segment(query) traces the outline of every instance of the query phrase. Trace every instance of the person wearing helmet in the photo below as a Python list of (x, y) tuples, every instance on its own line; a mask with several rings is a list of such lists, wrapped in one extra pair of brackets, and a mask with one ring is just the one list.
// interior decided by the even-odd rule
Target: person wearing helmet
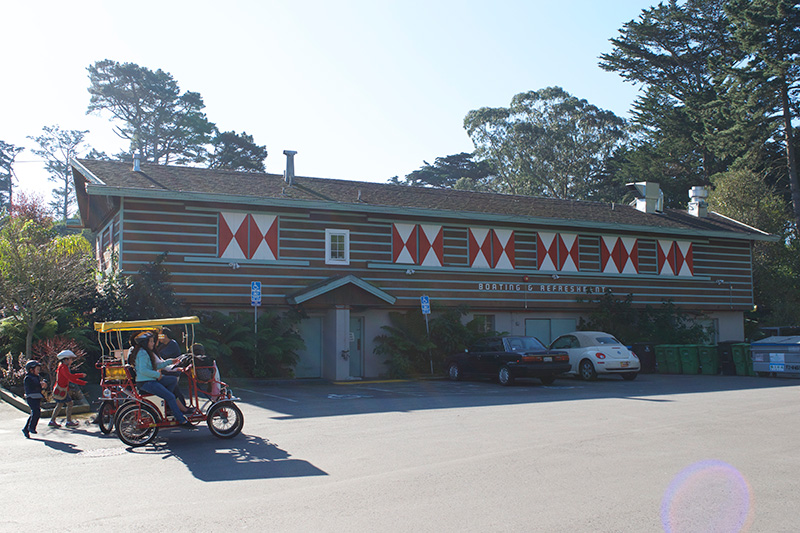
[(78, 423), (72, 420), (71, 417), (73, 402), (69, 394), (69, 383), (74, 383), (78, 385), (85, 385), (86, 381), (80, 379), (86, 376), (84, 373), (77, 373), (73, 374), (70, 370), (70, 364), (75, 360), (76, 356), (71, 350), (63, 350), (57, 356), (59, 363), (57, 369), (57, 378), (53, 392), (53, 398), (56, 403), (48, 426), (53, 427), (61, 427), (56, 418), (62, 405), (66, 405), (66, 427), (73, 427), (78, 426)]
[(30, 433), (37, 434), (36, 428), (41, 414), (41, 402), (44, 397), (42, 392), (47, 382), (38, 375), (42, 367), (39, 362), (35, 360), (30, 360), (25, 364), (26, 375), (23, 382), (25, 399), (30, 408), (30, 415), (22, 431), (26, 438), (30, 438)]
[(176, 398), (175, 390), (179, 381), (173, 376), (163, 375), (160, 369), (175, 363), (176, 359), (159, 360), (155, 352), (156, 337), (153, 332), (147, 331), (136, 336), (135, 341), (137, 347), (133, 357), (136, 374), (136, 385), (141, 391), (161, 397), (165, 400), (177, 422), (183, 427), (194, 428), (194, 424), (187, 420)]

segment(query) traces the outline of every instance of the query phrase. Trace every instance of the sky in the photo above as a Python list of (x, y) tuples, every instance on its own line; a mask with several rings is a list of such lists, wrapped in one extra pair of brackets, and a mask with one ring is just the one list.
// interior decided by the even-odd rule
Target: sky
[[(609, 39), (616, 37), (624, 23), (635, 19), (656, 1), (540, 0), (380, 0), (140, 1), (133, 3), (97, 0), (67, 2), (0, 0), (4, 21), (0, 41), (4, 57), (0, 87), (0, 140), (29, 149), (36, 145), (27, 137), (41, 135), (44, 125), (86, 131), (87, 145), (113, 155), (128, 145), (113, 133), (109, 115), (86, 115), (89, 102), (87, 66), (106, 58), (170, 72), (181, 88), (202, 94), (208, 119), (222, 131), (246, 132), (268, 149), (267, 172), (282, 173), (285, 167), (284, 150), (295, 150), (295, 172), (301, 176), (380, 182), (405, 175), (438, 157), (475, 150), (462, 124), (466, 114), (475, 108), (508, 106), (515, 94), (557, 85), (603, 109), (627, 116), (638, 89), (598, 67), (598, 56), (612, 49)], [(27, 149), (17, 157), (18, 190), (37, 193), (48, 200), (52, 189), (40, 159)]]

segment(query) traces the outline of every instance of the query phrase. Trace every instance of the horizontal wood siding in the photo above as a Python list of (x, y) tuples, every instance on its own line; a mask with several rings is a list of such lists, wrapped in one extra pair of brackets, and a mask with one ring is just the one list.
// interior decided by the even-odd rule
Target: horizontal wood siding
[[(286, 298), (333, 276), (354, 275), (397, 298), (394, 308), (419, 308), (419, 295), (428, 294), (433, 302), (446, 305), (464, 304), (474, 311), (529, 309), (575, 310), (587, 307), (580, 299), (587, 300), (608, 289), (621, 297), (632, 293), (635, 306), (656, 305), (667, 299), (685, 308), (703, 310), (749, 309), (752, 305), (750, 243), (723, 239), (699, 240), (693, 244), (694, 277), (655, 276), (657, 259), (655, 239), (639, 239), (639, 275), (601, 274), (598, 235), (579, 234), (581, 272), (559, 273), (559, 277), (536, 272), (536, 227), (499, 225), (495, 228), (515, 231), (515, 270), (470, 269), (467, 246), (468, 222), (463, 220), (437, 221), (443, 228), (444, 267), (392, 264), (392, 223), (423, 224), (431, 222), (398, 214), (395, 220), (373, 220), (366, 214), (334, 212), (300, 212), (290, 209), (257, 210), (237, 205), (124, 201), (124, 212), (118, 230), (122, 238), (122, 267), (125, 273), (134, 273), (163, 252), (170, 252), (165, 262), (177, 295), (194, 308), (250, 309), (250, 281), (262, 282), (262, 303), (264, 307), (286, 305)], [(218, 259), (218, 215), (222, 210), (276, 215), (278, 219), (278, 251), (275, 262), (230, 261)], [(350, 231), (350, 264), (345, 266), (325, 265), (325, 229), (345, 229)]]

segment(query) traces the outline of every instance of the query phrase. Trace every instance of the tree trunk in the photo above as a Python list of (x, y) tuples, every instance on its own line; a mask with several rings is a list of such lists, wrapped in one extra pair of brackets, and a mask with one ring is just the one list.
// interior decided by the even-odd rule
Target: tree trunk
[(789, 176), (795, 226), (795, 233), (800, 235), (800, 182), (798, 179), (798, 174), (793, 136), (792, 119), (788, 95), (788, 86), (785, 79), (781, 82), (781, 101), (783, 113), (785, 136), (787, 165)]

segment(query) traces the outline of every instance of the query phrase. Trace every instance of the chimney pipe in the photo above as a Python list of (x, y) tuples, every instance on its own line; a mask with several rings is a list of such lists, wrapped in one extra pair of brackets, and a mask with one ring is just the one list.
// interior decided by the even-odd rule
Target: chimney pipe
[(141, 156), (138, 152), (133, 154), (133, 171), (136, 172), (140, 172), (141, 170)]
[(292, 186), (294, 175), (295, 174), (294, 167), (294, 157), (297, 153), (296, 151), (288, 150), (284, 150), (283, 153), (287, 157), (286, 164), (286, 169), (284, 173), (284, 178), (286, 183), (290, 186)]
[(688, 213), (699, 218), (706, 218), (708, 215), (708, 206), (706, 199), (708, 196), (708, 192), (703, 186), (694, 186), (689, 191), (689, 195), (690, 201), (688, 205)]

